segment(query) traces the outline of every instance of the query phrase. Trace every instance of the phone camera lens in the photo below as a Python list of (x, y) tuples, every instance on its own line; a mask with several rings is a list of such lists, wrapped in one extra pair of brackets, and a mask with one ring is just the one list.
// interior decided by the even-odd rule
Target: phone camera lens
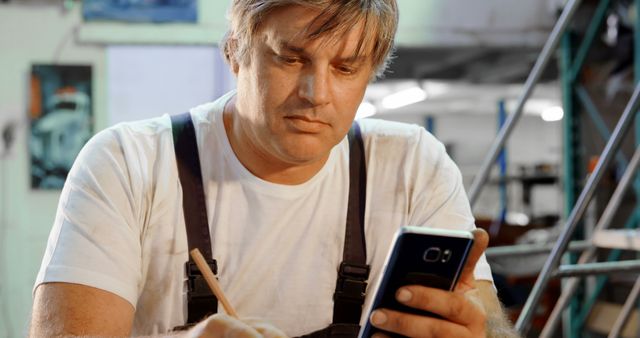
[(424, 261), (429, 262), (435, 262), (439, 260), (441, 255), (441, 249), (437, 247), (429, 247), (425, 252), (423, 256)]

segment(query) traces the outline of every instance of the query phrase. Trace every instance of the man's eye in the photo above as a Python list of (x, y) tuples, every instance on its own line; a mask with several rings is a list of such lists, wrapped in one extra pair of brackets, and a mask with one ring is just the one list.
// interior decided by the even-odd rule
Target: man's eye
[(292, 65), (299, 64), (297, 63), (302, 63), (302, 59), (298, 57), (288, 56), (278, 56), (278, 60), (282, 63)]
[(357, 71), (358, 70), (354, 67), (342, 65), (338, 66), (335, 68), (341, 73), (347, 75), (351, 75), (356, 73)]

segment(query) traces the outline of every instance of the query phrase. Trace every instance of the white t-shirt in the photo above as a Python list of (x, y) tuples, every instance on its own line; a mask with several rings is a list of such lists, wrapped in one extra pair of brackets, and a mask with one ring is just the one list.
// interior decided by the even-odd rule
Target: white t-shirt
[[(133, 334), (164, 333), (185, 322), (186, 306), (184, 264), (189, 257), (182, 206), (182, 197), (173, 148), (170, 118), (166, 115), (156, 119), (120, 124), (99, 133), (85, 146), (68, 175), (46, 251), (35, 285), (47, 282), (66, 282), (84, 284), (111, 292), (124, 298), (136, 308)], [(222, 108), (233, 92), (214, 102), (192, 109), (202, 169), (214, 257), (218, 262), (221, 286), (241, 317), (259, 317), (268, 320), (291, 336), (306, 334), (331, 324), (337, 269), (342, 259), (349, 186), (348, 143), (346, 138), (333, 148), (325, 166), (306, 183), (291, 186), (271, 183), (252, 175), (239, 161), (232, 150), (222, 122)], [(365, 221), (367, 259), (371, 267), (369, 286), (376, 283), (395, 231), (403, 224), (456, 229), (473, 229), (474, 222), (457, 167), (446, 154), (443, 145), (421, 127), (378, 120), (361, 120), (367, 167), (367, 197)], [(475, 270), (476, 279), (491, 280), (490, 269), (484, 257)], [(369, 292), (365, 306), (373, 300)]]

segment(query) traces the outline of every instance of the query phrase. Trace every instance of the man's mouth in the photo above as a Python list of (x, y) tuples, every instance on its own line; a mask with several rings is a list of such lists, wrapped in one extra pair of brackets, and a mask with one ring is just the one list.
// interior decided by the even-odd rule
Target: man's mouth
[(289, 115), (291, 116), (287, 116), (287, 118), (297, 119), (308, 122), (313, 123), (317, 123), (328, 124), (328, 123), (321, 119), (310, 117), (306, 115)]
[(302, 115), (292, 115), (290, 116), (286, 116), (285, 119), (293, 128), (301, 132), (310, 133), (315, 133), (320, 132), (324, 128), (330, 126), (330, 124), (321, 119), (313, 118), (308, 116)]

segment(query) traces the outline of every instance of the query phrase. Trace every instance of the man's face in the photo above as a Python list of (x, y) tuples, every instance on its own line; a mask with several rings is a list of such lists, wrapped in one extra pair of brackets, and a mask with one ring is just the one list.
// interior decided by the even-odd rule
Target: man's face
[(248, 138), (252, 148), (268, 161), (276, 161), (288, 165), (303, 165), (325, 160), (333, 146), (341, 141), (350, 127), (372, 74), (370, 47), (365, 45), (359, 57), (355, 56), (362, 29), (358, 25), (343, 36), (324, 36), (311, 41), (302, 33), (319, 13), (315, 10), (296, 6), (279, 9), (271, 13), (262, 25), (249, 51), (247, 60), (232, 64), (237, 77), (236, 119), (240, 118), (241, 136)]

